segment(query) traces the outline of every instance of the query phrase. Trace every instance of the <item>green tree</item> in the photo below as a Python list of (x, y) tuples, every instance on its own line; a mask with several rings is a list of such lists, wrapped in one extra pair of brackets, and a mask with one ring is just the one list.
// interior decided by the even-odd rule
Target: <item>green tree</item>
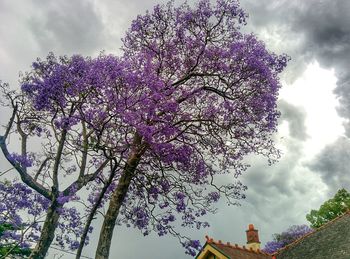
[(343, 189), (340, 189), (335, 195), (334, 197), (330, 199), (320, 206), (319, 210), (311, 210), (311, 212), (310, 213), (306, 215), (306, 219), (311, 223), (311, 227), (314, 228), (318, 228), (335, 218), (343, 214), (350, 209), (350, 194), (347, 190)]

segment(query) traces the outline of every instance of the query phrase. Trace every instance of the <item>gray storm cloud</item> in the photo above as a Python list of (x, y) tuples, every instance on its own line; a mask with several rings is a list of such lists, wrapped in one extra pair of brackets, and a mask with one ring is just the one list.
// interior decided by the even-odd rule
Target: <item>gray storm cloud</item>
[(280, 122), (287, 121), (288, 123), (290, 136), (297, 139), (302, 141), (306, 140), (309, 136), (307, 135), (306, 124), (305, 126), (306, 115), (305, 111), (303, 109), (289, 103), (284, 100), (280, 100), (278, 104), (278, 107), (281, 113), (281, 117)]
[[(291, 56), (292, 61), (286, 74), (286, 79), (292, 81), (298, 78), (309, 62), (316, 60), (323, 68), (334, 69), (337, 80), (337, 85), (334, 91), (339, 101), (338, 114), (347, 120), (344, 125), (346, 135), (350, 137), (350, 15), (350, 1), (346, 0), (316, 0), (304, 1), (300, 0), (292, 1), (270, 1), (266, 0), (258, 1), (248, 0), (241, 3), (252, 15), (250, 19), (250, 29), (257, 32), (273, 47), (281, 48)], [(310, 162), (303, 165), (320, 176), (323, 182), (327, 185), (329, 194), (335, 193), (339, 189), (343, 187), (350, 189), (350, 176), (348, 168), (350, 168), (350, 140), (343, 137), (327, 146)], [(297, 134), (303, 134), (298, 129), (297, 123), (292, 119), (289, 123), (294, 123)], [(286, 110), (286, 116), (291, 109), (281, 106), (281, 110)], [(269, 33), (273, 34), (272, 39), (269, 43)], [(295, 132), (291, 127), (290, 129), (291, 136)], [(314, 96), (317, 98), (317, 91)]]
[(339, 115), (345, 118), (348, 122), (345, 126), (347, 135), (350, 136), (350, 38), (350, 1), (346, 0), (319, 0), (301, 1), (303, 0), (289, 1), (284, 0), (271, 2), (267, 0), (258, 1), (249, 0), (241, 2), (252, 15), (250, 19), (251, 27), (263, 32), (274, 32), (279, 38), (278, 44), (284, 46), (285, 51), (293, 58), (289, 70), (289, 75), (292, 80), (298, 77), (308, 63), (313, 60), (317, 60), (324, 68), (334, 68), (338, 80), (335, 93), (339, 99), (340, 106), (338, 108)]
[[(297, 177), (293, 177), (299, 160), (303, 157), (303, 148), (301, 143), (308, 137), (306, 131), (305, 121), (306, 115), (303, 110), (283, 100), (279, 102), (278, 106), (281, 112), (280, 124), (287, 121), (289, 130), (289, 136), (279, 136), (285, 148), (284, 149), (281, 160), (276, 164), (272, 166), (266, 166), (266, 161), (261, 161), (255, 158), (252, 164), (254, 165), (243, 177), (243, 181), (248, 187), (248, 202), (251, 203), (254, 207), (259, 208), (264, 211), (263, 207), (272, 202), (278, 202), (282, 197), (286, 199), (290, 198), (295, 190), (295, 182), (298, 181)], [(284, 203), (288, 207), (288, 203)], [(278, 210), (280, 210), (280, 206), (278, 206)]]
[(49, 1), (45, 2), (39, 1), (34, 1), (35, 5), (40, 6), (34, 14), (27, 18), (28, 23), (35, 39), (42, 50), (50, 51), (55, 50), (64, 54), (77, 53), (88, 54), (92, 54), (102, 45), (105, 40), (104, 30), (104, 26), (101, 19), (96, 12), (92, 1), (70, 1), (64, 0), (62, 1)]
[(339, 189), (344, 188), (350, 191), (350, 175), (349, 171), (350, 165), (350, 140), (345, 137), (339, 137), (337, 141), (327, 146), (309, 163), (306, 165), (312, 170), (318, 172), (321, 176), (325, 184), (330, 187), (330, 193), (335, 193)]

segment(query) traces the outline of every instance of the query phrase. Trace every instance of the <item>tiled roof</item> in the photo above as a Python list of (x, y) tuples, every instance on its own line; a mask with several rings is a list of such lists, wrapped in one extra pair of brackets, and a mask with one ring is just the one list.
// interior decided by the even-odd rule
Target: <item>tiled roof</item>
[(279, 250), (274, 254), (277, 259), (292, 259), (296, 258), (311, 259), (323, 259), (334, 258), (341, 259), (350, 258), (350, 210), (348, 212), (323, 225), (314, 231), (302, 237), (290, 244)]
[(233, 245), (228, 242), (224, 243), (220, 240), (216, 241), (206, 236), (207, 242), (210, 245), (223, 254), (230, 258), (235, 259), (237, 258), (242, 259), (264, 259), (268, 258), (271, 259), (271, 255), (267, 254), (260, 250), (254, 251), (256, 250), (246, 248), (245, 246), (242, 247), (238, 245), (237, 244)]

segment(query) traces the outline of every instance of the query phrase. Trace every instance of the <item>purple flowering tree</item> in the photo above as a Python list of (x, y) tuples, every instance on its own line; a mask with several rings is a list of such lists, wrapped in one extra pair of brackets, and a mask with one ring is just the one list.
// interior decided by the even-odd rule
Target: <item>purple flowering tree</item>
[[(50, 205), (50, 201), (24, 184), (15, 181), (13, 182), (6, 180), (0, 183), (0, 226), (5, 227), (0, 235), (0, 255), (5, 257), (11, 254), (17, 254), (21, 253), (27, 255), (31, 253), (32, 244), (37, 243), (40, 237), (42, 224), (44, 222), (47, 210)], [(74, 249), (74, 247), (83, 230), (81, 225), (82, 221), (78, 212), (74, 207), (62, 207), (60, 211), (60, 218), (56, 232), (56, 244), (62, 248), (66, 248), (67, 244), (70, 249)]]
[[(135, 19), (123, 40), (123, 61), (127, 63), (127, 70), (118, 86), (103, 92), (99, 92), (101, 102), (111, 116), (109, 134), (101, 137), (114, 143), (109, 152), (122, 159), (116, 169), (117, 183), (109, 199), (109, 207), (105, 216), (96, 253), (96, 258), (108, 258), (115, 223), (123, 223), (137, 227), (146, 235), (154, 229), (160, 236), (168, 233), (176, 235), (172, 223), (177, 219), (182, 221), (182, 226), (199, 228), (208, 224), (199, 220), (200, 216), (213, 210), (212, 204), (223, 198), (231, 204), (244, 197), (245, 187), (236, 179), (248, 166), (243, 160), (246, 155), (254, 153), (267, 157), (270, 162), (278, 158), (279, 154), (274, 147), (271, 136), (276, 130), (278, 113), (275, 107), (280, 85), (278, 75), (286, 65), (289, 57), (269, 52), (253, 34), (243, 35), (239, 28), (245, 24), (246, 16), (236, 0), (218, 0), (214, 5), (208, 0), (201, 0), (193, 7), (185, 3), (176, 8), (171, 1), (165, 5), (158, 5), (150, 12)], [(182, 243), (193, 256), (200, 246), (199, 242), (182, 239)], [(232, 174), (232, 181), (222, 184), (218, 179), (225, 174)]]
[[(21, 252), (29, 256), (30, 252), (29, 248), (31, 242), (36, 242), (37, 240), (39, 229), (38, 227), (42, 214), (46, 209), (48, 203), (39, 195), (31, 195), (33, 190), (20, 183), (12, 183), (9, 181), (1, 181), (0, 186), (0, 256), (6, 257), (11, 254), (15, 254)], [(24, 220), (20, 215), (21, 212), (31, 216), (30, 220)]]
[[(32, 258), (43, 258), (53, 239), (59, 222), (61, 207), (76, 197), (78, 191), (85, 186), (90, 190), (87, 209), (87, 220), (80, 243), (77, 258), (79, 258), (84, 240), (94, 215), (105, 202), (109, 202), (96, 252), (96, 258), (108, 258), (115, 224), (124, 224), (138, 228), (145, 235), (155, 230), (160, 236), (167, 234), (175, 235), (192, 256), (200, 246), (199, 240), (190, 240), (180, 234), (174, 227), (175, 220), (180, 221), (183, 227), (198, 228), (209, 226), (199, 218), (216, 209), (212, 206), (222, 197), (231, 205), (243, 198), (246, 187), (236, 178), (249, 166), (243, 159), (250, 154), (263, 155), (271, 162), (279, 158), (279, 153), (274, 146), (272, 135), (276, 131), (278, 114), (276, 103), (280, 86), (278, 75), (286, 65), (289, 57), (268, 52), (263, 43), (252, 34), (244, 35), (239, 28), (245, 24), (246, 15), (236, 0), (218, 0), (214, 6), (207, 0), (202, 0), (192, 7), (185, 3), (177, 7), (171, 3), (156, 6), (153, 11), (137, 17), (124, 38), (123, 54), (121, 58), (103, 55), (95, 59), (77, 56), (56, 58), (52, 53), (45, 61), (39, 60), (33, 64), (33, 70), (22, 77), (21, 92), (4, 91), (13, 113), (4, 133), (0, 138), (0, 146), (6, 158), (18, 172), (23, 182), (50, 201), (39, 240), (32, 254)], [(10, 134), (21, 138), (21, 150), (19, 154), (9, 153), (8, 148)], [(29, 151), (32, 141), (41, 142), (42, 150)], [(232, 180), (223, 180), (222, 175), (232, 175)]]
[[(0, 84), (6, 104), (12, 110), (12, 114), (4, 133), (0, 138), (0, 146), (5, 157), (16, 170), (24, 184), (48, 201), (45, 213), (46, 217), (42, 225), (39, 238), (30, 258), (44, 258), (55, 236), (55, 231), (58, 227), (62, 229), (71, 227), (79, 230), (79, 217), (75, 208), (65, 206), (71, 201), (79, 199), (77, 192), (103, 173), (109, 162), (108, 154), (103, 154), (103, 148), (95, 149), (104, 125), (103, 115), (99, 113), (101, 109), (92, 97), (97, 89), (116, 79), (113, 74), (106, 75), (109, 67), (113, 67), (113, 71), (118, 73), (117, 58), (102, 55), (96, 59), (85, 58), (78, 56), (57, 58), (51, 53), (45, 61), (38, 60), (32, 64), (32, 71), (23, 75), (21, 79), (21, 92), (11, 91), (7, 84)], [(20, 153), (9, 152), (10, 139), (20, 139)], [(67, 239), (66, 235), (60, 235), (56, 233), (56, 241), (60, 245)], [(73, 240), (70, 248), (77, 248), (79, 244), (78, 240)], [(73, 219), (69, 222), (60, 222), (60, 217), (66, 220)], [(33, 200), (32, 207), (37, 203)]]
[(273, 237), (273, 241), (267, 242), (263, 250), (267, 253), (272, 254), (276, 252), (277, 250), (282, 248), (298, 239), (307, 234), (313, 231), (312, 230), (312, 229), (306, 225), (294, 225), (290, 227), (285, 231), (280, 234), (274, 234)]

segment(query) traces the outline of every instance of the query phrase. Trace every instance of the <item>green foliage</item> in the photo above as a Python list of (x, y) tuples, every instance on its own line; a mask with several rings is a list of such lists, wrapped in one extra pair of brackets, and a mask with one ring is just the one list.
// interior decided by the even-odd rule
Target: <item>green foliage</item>
[(22, 255), (23, 258), (25, 258), (30, 255), (31, 251), (29, 248), (26, 248), (14, 247), (14, 245), (0, 245), (0, 258), (2, 258), (1, 256), (7, 255), (10, 250), (10, 255)]
[(7, 223), (2, 223), (4, 224), (0, 224), (0, 239), (1, 237), (6, 230), (13, 230), (13, 226), (12, 225)]
[(8, 255), (21, 255), (24, 257), (26, 257), (30, 255), (31, 251), (29, 248), (21, 248), (19, 247), (15, 244), (10, 243), (6, 243), (6, 240), (2, 240), (4, 239), (2, 238), (5, 231), (10, 230), (14, 230), (14, 229), (13, 225), (6, 223), (2, 223), (4, 224), (0, 224), (0, 258), (3, 258), (3, 256)]
[(311, 210), (311, 212), (310, 213), (306, 215), (306, 219), (311, 223), (311, 227), (314, 228), (318, 228), (322, 226), (322, 225), (343, 214), (350, 209), (350, 193), (344, 189), (340, 189), (335, 195), (332, 199), (330, 199), (320, 206), (319, 210)]

